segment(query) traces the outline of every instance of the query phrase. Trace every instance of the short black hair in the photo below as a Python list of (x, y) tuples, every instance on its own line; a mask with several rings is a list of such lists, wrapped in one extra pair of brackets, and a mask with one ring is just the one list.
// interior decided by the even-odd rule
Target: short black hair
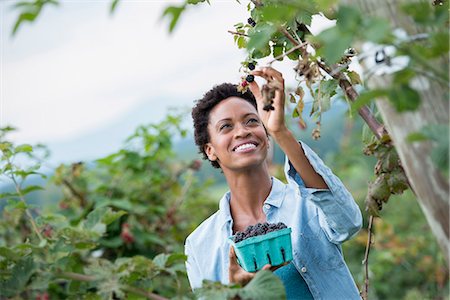
[[(195, 105), (192, 110), (192, 114), (194, 129), (194, 134), (195, 142), (199, 149), (199, 153), (203, 154), (203, 159), (208, 159), (208, 158), (204, 149), (206, 144), (211, 141), (208, 130), (209, 116), (212, 109), (223, 100), (232, 97), (237, 97), (249, 102), (251, 104), (257, 109), (257, 104), (254, 96), (248, 89), (246, 92), (242, 93), (237, 90), (238, 85), (229, 83), (225, 83), (215, 86), (204, 94), (203, 98), (197, 100)], [(218, 161), (210, 161), (213, 167), (220, 168)]]

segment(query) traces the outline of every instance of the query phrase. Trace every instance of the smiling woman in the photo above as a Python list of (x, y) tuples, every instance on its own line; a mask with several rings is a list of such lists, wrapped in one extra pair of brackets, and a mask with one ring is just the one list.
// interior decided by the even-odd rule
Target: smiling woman
[(220, 166), (223, 172), (228, 172), (229, 167), (236, 170), (245, 166), (250, 167), (255, 164), (259, 164), (267, 158), (268, 143), (268, 137), (257, 114), (256, 108), (246, 101), (241, 98), (235, 97), (231, 97), (214, 106), (210, 114), (210, 121), (208, 127), (215, 133), (211, 135), (210, 142), (205, 145), (205, 152), (210, 161), (216, 161)]
[[(343, 184), (307, 145), (298, 142), (284, 123), (284, 81), (281, 73), (271, 68), (252, 71), (252, 74), (277, 83), (277, 88), (273, 101), (274, 110), (263, 110), (263, 99), (258, 84), (253, 81), (249, 85), (251, 91), (239, 93), (236, 85), (222, 84), (215, 87), (198, 100), (192, 112), (195, 131), (195, 140), (200, 152), (214, 167), (221, 168), (230, 189), (221, 199), (218, 211), (202, 223), (186, 240), (185, 251), (188, 258), (186, 265), (191, 288), (200, 288), (204, 279), (229, 283), (247, 284), (255, 275), (242, 269), (238, 264), (234, 250), (227, 241), (231, 235), (257, 223), (285, 223), (292, 231), (293, 261), (287, 265), (278, 268), (267, 265), (262, 269), (271, 269), (283, 281), (288, 299), (360, 299), (358, 290), (344, 261), (340, 244), (355, 235), (361, 227), (362, 219), (360, 210)], [(269, 137), (273, 138), (287, 156), (285, 171), (289, 184), (284, 184), (276, 178), (270, 176), (267, 161), (269, 145)]]

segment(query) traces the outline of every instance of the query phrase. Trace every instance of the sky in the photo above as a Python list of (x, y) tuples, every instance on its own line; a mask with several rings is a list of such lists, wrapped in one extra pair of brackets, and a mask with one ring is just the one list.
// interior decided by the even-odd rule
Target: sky
[[(11, 7), (16, 1), (8, 0), (0, 2), (1, 37), (0, 70), (0, 126), (12, 125), (19, 130), (9, 137), (18, 143), (43, 143), (49, 145), (59, 160), (91, 157), (113, 152), (136, 125), (160, 121), (171, 107), (191, 107), (194, 100), (199, 98), (216, 83), (227, 82), (238, 83), (241, 75), (239, 71), (240, 62), (246, 59), (245, 52), (234, 45), (232, 36), (229, 32), (237, 22), (246, 22), (248, 15), (245, 1), (240, 4), (233, 0), (223, 1), (211, 1), (211, 5), (190, 6), (172, 34), (168, 34), (168, 20), (161, 20), (161, 15), (166, 5), (179, 3), (181, 1), (121, 0), (114, 14), (109, 14), (110, 1), (60, 0), (60, 6), (46, 6), (35, 22), (24, 24), (13, 38), (10, 33), (19, 12)], [(293, 78), (292, 62), (286, 61), (272, 65), (285, 74), (285, 78)], [(315, 21), (314, 29), (328, 26), (322, 21)]]

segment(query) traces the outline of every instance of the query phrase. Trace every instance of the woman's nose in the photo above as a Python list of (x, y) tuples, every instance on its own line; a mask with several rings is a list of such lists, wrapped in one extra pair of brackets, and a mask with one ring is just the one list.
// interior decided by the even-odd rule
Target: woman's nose
[(247, 137), (251, 133), (249, 129), (243, 124), (239, 124), (241, 125), (236, 126), (236, 131), (235, 136), (238, 137), (242, 138), (243, 137)]

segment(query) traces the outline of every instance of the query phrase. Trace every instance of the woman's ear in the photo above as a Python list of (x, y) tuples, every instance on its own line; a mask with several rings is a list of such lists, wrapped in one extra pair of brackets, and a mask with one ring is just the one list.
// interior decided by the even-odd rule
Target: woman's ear
[(204, 150), (207, 156), (210, 161), (216, 161), (217, 159), (217, 157), (215, 153), (214, 148), (211, 144), (212, 143), (208, 143), (204, 145)]

